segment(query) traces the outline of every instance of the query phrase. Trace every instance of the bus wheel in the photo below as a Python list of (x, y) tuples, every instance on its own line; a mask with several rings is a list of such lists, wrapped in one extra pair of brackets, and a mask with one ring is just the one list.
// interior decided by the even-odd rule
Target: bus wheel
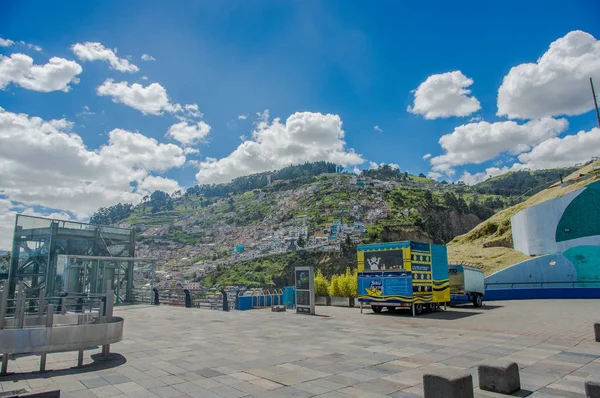
[(382, 306), (378, 306), (372, 305), (371, 307), (372, 311), (376, 313), (380, 313), (381, 312), (383, 308)]
[(483, 299), (481, 294), (476, 294), (473, 298), (473, 303), (474, 307), (482, 307), (483, 303)]
[(423, 312), (423, 308), (422, 304), (414, 304), (415, 306), (415, 314), (417, 315), (421, 315)]

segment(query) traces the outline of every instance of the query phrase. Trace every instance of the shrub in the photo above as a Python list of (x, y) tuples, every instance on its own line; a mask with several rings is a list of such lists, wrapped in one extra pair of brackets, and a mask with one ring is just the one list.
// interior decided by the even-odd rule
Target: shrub
[(329, 288), (329, 295), (332, 297), (342, 297), (342, 293), (340, 283), (340, 278), (342, 278), (343, 277), (339, 275), (336, 275), (332, 276)]
[(322, 270), (318, 270), (316, 276), (315, 274), (314, 283), (315, 296), (325, 297), (329, 296), (329, 284), (328, 280), (324, 277), (321, 271)]
[(330, 288), (329, 292), (331, 296), (340, 297), (357, 297), (358, 287), (357, 271), (351, 272), (348, 267), (345, 274), (341, 275), (337, 275), (333, 276), (331, 281)]

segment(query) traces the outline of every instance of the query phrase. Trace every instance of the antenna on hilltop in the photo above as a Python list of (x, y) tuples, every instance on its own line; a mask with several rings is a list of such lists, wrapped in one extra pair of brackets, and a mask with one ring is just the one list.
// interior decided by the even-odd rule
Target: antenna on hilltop
[(593, 82), (591, 76), (590, 79), (590, 83), (593, 97), (594, 101), (594, 108), (596, 112), (598, 122), (598, 126), (600, 129), (600, 113), (598, 109), (597, 96), (596, 98)]

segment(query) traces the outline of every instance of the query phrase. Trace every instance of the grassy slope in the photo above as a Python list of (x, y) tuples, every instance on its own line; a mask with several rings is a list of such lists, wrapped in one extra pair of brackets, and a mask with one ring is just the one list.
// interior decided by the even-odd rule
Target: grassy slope
[(512, 233), (510, 227), (510, 217), (518, 212), (537, 204), (572, 192), (600, 179), (600, 173), (592, 171), (594, 167), (600, 165), (600, 160), (581, 168), (564, 179), (565, 182), (577, 180), (580, 174), (594, 173), (592, 178), (585, 179), (564, 187), (557, 183), (535, 195), (523, 202), (499, 212), (467, 233), (456, 238), (448, 244), (448, 254), (450, 260), (462, 260), (477, 263), (482, 265), (487, 275), (529, 258), (524, 254), (509, 247), (492, 247), (484, 248), (483, 244), (506, 242), (512, 247)]

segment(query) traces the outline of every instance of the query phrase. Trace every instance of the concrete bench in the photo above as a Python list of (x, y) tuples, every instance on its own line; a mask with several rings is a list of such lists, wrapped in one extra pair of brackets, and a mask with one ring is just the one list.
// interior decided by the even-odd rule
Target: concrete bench
[(453, 369), (440, 369), (423, 375), (424, 398), (437, 398), (441, 397), (448, 398), (474, 398), (472, 375), (465, 371)]
[(478, 366), (479, 384), (479, 389), (505, 394), (512, 394), (520, 389), (520, 381), (519, 368), (516, 362), (500, 360), (488, 360)]
[(600, 377), (598, 376), (590, 376), (586, 379), (585, 383), (585, 387), (586, 395), (589, 398), (600, 398)]
[(600, 322), (596, 322), (595, 324), (594, 322), (594, 330), (595, 338), (596, 342), (600, 342)]

